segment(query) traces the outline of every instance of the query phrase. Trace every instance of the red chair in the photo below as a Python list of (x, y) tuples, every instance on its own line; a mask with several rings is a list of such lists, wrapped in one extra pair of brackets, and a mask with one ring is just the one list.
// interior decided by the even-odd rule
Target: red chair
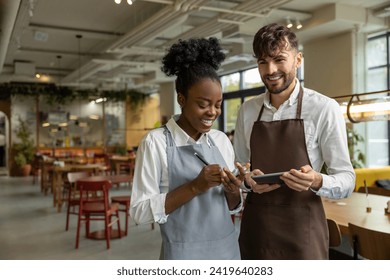
[(64, 186), (65, 198), (67, 202), (67, 206), (66, 227), (66, 231), (68, 231), (69, 225), (69, 220), (70, 214), (78, 215), (79, 201), (79, 192), (77, 188), (76, 187), (76, 181), (79, 179), (85, 178), (90, 176), (90, 174), (91, 173), (82, 171), (83, 172), (71, 172), (67, 173), (67, 181), (65, 185)]
[(104, 168), (105, 167), (103, 172), (107, 175), (110, 175), (112, 170), (111, 169), (111, 165), (110, 160), (108, 154), (102, 153), (104, 154), (94, 154), (93, 163), (100, 163), (104, 164)]
[[(110, 182), (106, 180), (96, 180), (80, 179), (76, 183), (80, 193), (78, 220), (76, 238), (76, 250), (79, 246), (79, 240), (81, 224), (82, 220), (86, 222), (86, 237), (90, 239), (90, 221), (104, 221), (104, 237), (106, 240), (107, 249), (110, 249), (110, 241), (113, 224), (117, 223), (118, 237), (121, 238), (121, 234), (119, 214), (118, 204), (114, 203), (109, 203), (109, 190), (112, 186)], [(97, 202), (96, 198), (97, 195), (101, 195), (102, 200)], [(112, 216), (116, 219), (112, 221)]]
[(120, 206), (122, 206), (123, 207), (119, 208), (119, 211), (124, 212), (126, 216), (125, 217), (125, 234), (127, 237), (128, 231), (128, 222), (130, 203), (130, 196), (115, 196), (111, 197), (111, 203), (116, 203)]
[[(128, 233), (128, 222), (130, 205), (131, 197), (129, 196), (112, 196), (111, 199), (112, 203), (118, 203), (119, 206), (123, 206), (120, 208), (119, 207), (119, 211), (124, 212), (126, 216), (125, 221), (126, 225), (125, 232), (126, 237)], [(151, 224), (151, 229), (154, 230), (154, 223)]]

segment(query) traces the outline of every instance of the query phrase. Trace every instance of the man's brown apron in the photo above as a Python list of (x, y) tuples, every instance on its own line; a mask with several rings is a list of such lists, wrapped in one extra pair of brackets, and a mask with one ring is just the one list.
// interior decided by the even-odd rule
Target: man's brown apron
[[(239, 241), (242, 259), (328, 259), (328, 232), (325, 215), (320, 197), (310, 190), (299, 192), (282, 185), (281, 187), (273, 191), (261, 194), (253, 193), (248, 193), (243, 214)], [(263, 104), (257, 120), (253, 125), (250, 142), (251, 154), (251, 169), (259, 169), (265, 173), (287, 171), (293, 168), (298, 169), (302, 166), (311, 164), (307, 153), (304, 130), (304, 123), (301, 117), (301, 113), (303, 94), (303, 89), (301, 88), (298, 97), (298, 102), (296, 118), (269, 122), (260, 121), (264, 106)]]

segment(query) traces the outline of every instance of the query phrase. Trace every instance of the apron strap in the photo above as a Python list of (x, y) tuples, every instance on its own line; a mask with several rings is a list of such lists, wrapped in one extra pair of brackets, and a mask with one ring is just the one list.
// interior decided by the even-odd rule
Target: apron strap
[[(296, 119), (301, 119), (302, 99), (303, 101), (303, 89), (301, 85), (300, 88), (298, 96), (298, 103), (296, 115)], [(257, 119), (256, 121), (260, 121), (264, 108), (264, 101), (263, 103)]]
[(166, 125), (163, 126), (164, 130), (164, 133), (166, 137), (167, 148), (168, 147), (174, 146), (173, 145), (173, 139), (171, 134)]
[[(165, 124), (164, 126), (162, 126), (164, 129), (164, 133), (166, 137), (167, 148), (168, 147), (172, 147), (174, 145), (173, 142), (173, 138), (170, 131), (169, 130)], [(216, 146), (215, 142), (214, 141), (210, 135), (208, 133), (207, 138), (208, 143), (209, 141), (210, 146)]]
[(303, 93), (303, 89), (301, 85), (300, 88), (298, 96), (298, 103), (296, 115), (296, 119), (301, 119), (301, 111), (302, 107)]

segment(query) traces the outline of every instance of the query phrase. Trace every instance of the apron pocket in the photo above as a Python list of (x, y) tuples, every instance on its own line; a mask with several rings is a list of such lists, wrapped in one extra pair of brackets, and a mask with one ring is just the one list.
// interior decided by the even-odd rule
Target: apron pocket
[(253, 251), (250, 258), (283, 259), (297, 259), (301, 258), (309, 252), (310, 236), (310, 209), (304, 206), (290, 205), (255, 204), (247, 203), (245, 207), (241, 230), (240, 243), (246, 250)]
[(240, 255), (238, 243), (237, 233), (234, 231), (229, 234), (229, 235), (222, 239), (218, 240), (207, 241), (197, 242), (171, 242), (163, 241), (164, 259), (168, 260), (171, 259), (176, 259), (187, 260), (191, 259), (196, 260), (218, 260), (233, 259), (237, 260), (240, 259)]

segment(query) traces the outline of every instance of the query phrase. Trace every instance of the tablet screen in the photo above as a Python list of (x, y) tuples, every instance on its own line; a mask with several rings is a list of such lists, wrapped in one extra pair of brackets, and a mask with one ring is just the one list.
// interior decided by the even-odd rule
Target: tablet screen
[(259, 184), (282, 184), (283, 182), (280, 178), (280, 176), (285, 172), (279, 172), (275, 173), (272, 173), (260, 175), (252, 176), (252, 179), (256, 181)]

